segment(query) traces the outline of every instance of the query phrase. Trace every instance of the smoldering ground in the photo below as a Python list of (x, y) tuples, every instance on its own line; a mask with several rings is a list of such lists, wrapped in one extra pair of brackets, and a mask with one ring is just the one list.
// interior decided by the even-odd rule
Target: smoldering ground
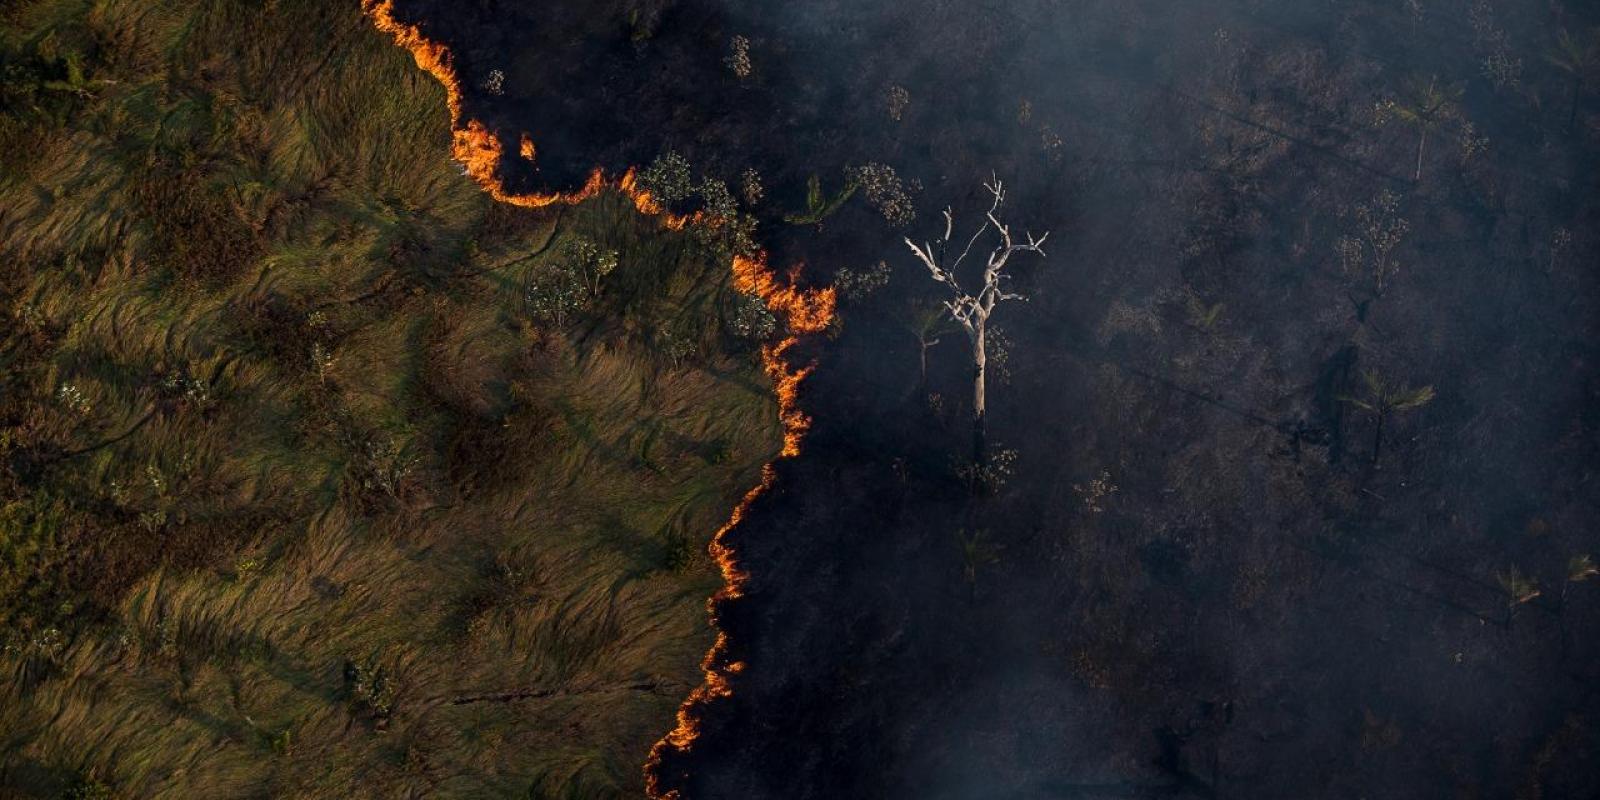
[[(1595, 9), (1472, 0), (1298, 2), (708, 3), (429, 3), (398, 4), (456, 52), (467, 76), (504, 73), (500, 94), (477, 90), (468, 104), (509, 142), (527, 131), (539, 155), (505, 167), (513, 186), (571, 188), (597, 165), (614, 174), (677, 151), (701, 174), (736, 185), (747, 168), (762, 176), (758, 240), (815, 284), (889, 264), (887, 286), (846, 297), (841, 332), (822, 349), (804, 401), (817, 430), (733, 540), (752, 575), (751, 592), (723, 621), (747, 668), (693, 750), (668, 762), (666, 780), (689, 797), (1591, 796), (1596, 790), (1595, 591), (1572, 566), (1596, 541), (1595, 186), (1600, 117), (1593, 76), (1559, 67), (1560, 32), (1590, 37)], [(965, 445), (968, 361), (960, 332), (942, 331), (923, 384), (913, 320), (941, 296), (900, 238), (937, 236), (946, 203), (964, 227), (976, 223), (991, 172), (1013, 188), (1003, 216), (1017, 226), (1053, 232), (1047, 258), (1019, 266), (1015, 286), (1031, 298), (998, 314), (1010, 345), (989, 416), (995, 448), (1016, 451), (1015, 472), (995, 492), (973, 499), (954, 472)], [(861, 192), (826, 218), (793, 225), (814, 175), (826, 195), (844, 189), (851, 166), (891, 166), (916, 214), (909, 220)]]

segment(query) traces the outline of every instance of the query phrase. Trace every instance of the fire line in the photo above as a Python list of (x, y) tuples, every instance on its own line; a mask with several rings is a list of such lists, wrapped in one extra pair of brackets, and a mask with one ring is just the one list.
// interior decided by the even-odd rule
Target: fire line
[[(631, 167), (615, 183), (607, 181), (601, 169), (596, 168), (582, 187), (570, 192), (520, 193), (509, 190), (497, 174), (508, 149), (498, 136), (480, 121), (465, 115), (463, 87), (449, 48), (426, 37), (418, 26), (398, 20), (391, 0), (362, 0), (362, 9), (379, 30), (412, 55), (418, 67), (436, 79), (446, 91), (452, 133), (451, 154), (468, 176), (496, 201), (527, 208), (580, 203), (611, 187), (627, 196), (640, 214), (657, 219), (666, 229), (681, 230), (691, 225), (718, 225), (721, 221), (698, 212), (686, 216), (671, 213), (636, 182), (636, 171)], [(707, 602), (708, 616), (717, 637), (701, 663), (703, 680), (678, 707), (674, 727), (652, 746), (644, 766), (647, 796), (661, 800), (680, 800), (679, 791), (662, 787), (661, 769), (666, 756), (689, 751), (700, 736), (706, 705), (732, 695), (731, 678), (745, 670), (745, 664), (731, 657), (728, 636), (718, 623), (721, 605), (743, 596), (749, 577), (725, 537), (743, 521), (756, 499), (770, 490), (777, 477), (771, 462), (763, 467), (761, 481), (747, 492), (713, 536), (708, 549), (722, 575), (723, 585)], [(762, 366), (773, 383), (784, 438), (779, 459), (797, 456), (812, 420), (799, 406), (798, 391), (814, 366), (791, 367), (787, 352), (803, 337), (824, 331), (833, 321), (836, 302), (834, 288), (802, 289), (782, 280), (771, 268), (764, 253), (751, 257), (736, 255), (731, 262), (734, 288), (760, 298), (773, 313), (786, 323), (787, 335), (761, 350)], [(531, 136), (521, 135), (515, 154), (531, 163), (539, 152)]]

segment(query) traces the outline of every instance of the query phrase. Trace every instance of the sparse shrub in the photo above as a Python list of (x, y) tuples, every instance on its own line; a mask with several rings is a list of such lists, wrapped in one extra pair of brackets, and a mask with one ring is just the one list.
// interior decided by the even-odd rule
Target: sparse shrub
[(693, 357), (698, 352), (698, 345), (695, 337), (682, 326), (671, 326), (659, 332), (658, 347), (660, 352), (667, 357), (674, 367), (679, 367), (688, 359)]
[(728, 330), (737, 338), (754, 342), (766, 341), (777, 331), (777, 319), (759, 297), (741, 293), (734, 295), (732, 311), (728, 319)]
[(617, 251), (604, 249), (589, 239), (577, 238), (567, 242), (558, 261), (529, 270), (524, 285), (524, 308), (529, 317), (544, 324), (563, 325), (575, 314), (589, 308), (602, 293), (605, 279), (614, 272), (619, 264)]
[(751, 41), (743, 35), (735, 35), (730, 39), (729, 53), (724, 60), (725, 64), (735, 76), (741, 80), (748, 79), (753, 73), (753, 65), (750, 54), (751, 48)]
[[(702, 201), (702, 209), (714, 225), (721, 225), (734, 218), (738, 213), (738, 203), (728, 185), (725, 181), (712, 178), (705, 178), (699, 184), (698, 193)], [(711, 226), (702, 226), (695, 230), (704, 230)]]
[(586, 306), (591, 297), (582, 273), (568, 262), (547, 265), (529, 271), (523, 294), (525, 312), (534, 320), (545, 324), (564, 325), (571, 316)]
[(1009, 355), (1014, 343), (1004, 329), (999, 327), (994, 327), (987, 332), (987, 371), (994, 375), (1001, 385), (1008, 385), (1012, 376), (1009, 369)]
[(139, 512), (138, 519), (140, 526), (148, 532), (155, 533), (166, 527), (169, 517), (167, 510), (163, 507)]
[(692, 567), (698, 559), (696, 549), (688, 537), (680, 531), (670, 531), (665, 537), (663, 563), (666, 570), (672, 572), (683, 572)]
[(350, 478), (365, 501), (381, 500), (400, 503), (404, 499), (407, 486), (419, 462), (418, 457), (396, 443), (395, 438), (384, 436), (371, 436), (361, 443), (354, 454), (349, 469)]
[(259, 572), (262, 567), (262, 563), (256, 558), (247, 556), (239, 559), (235, 564), (234, 568), (236, 579), (242, 580), (251, 576)]
[(67, 645), (66, 637), (59, 627), (49, 626), (37, 632), (29, 644), (33, 655), (53, 664), (59, 663), (60, 657)]
[(1520, 82), (1523, 61), (1514, 54), (1507, 32), (1498, 26), (1491, 0), (1475, 0), (1468, 12), (1468, 22), (1473, 31), (1475, 47), (1485, 55), (1479, 65), (1483, 76), (1491, 81), (1497, 90), (1516, 87)]
[(93, 410), (93, 405), (81, 388), (71, 382), (63, 382), (57, 389), (56, 397), (58, 402), (69, 412), (78, 417), (88, 417)]
[(158, 385), (162, 395), (171, 402), (199, 411), (206, 411), (213, 407), (214, 399), (210, 385), (205, 379), (194, 376), (192, 368), (186, 368), (171, 371), (158, 375)]
[(1519, 87), (1523, 66), (1522, 59), (1513, 56), (1509, 50), (1496, 50), (1487, 55), (1480, 64), (1480, 72), (1498, 89)]
[(325, 311), (319, 310), (313, 310), (306, 315), (305, 326), (309, 332), (320, 338), (327, 338), (331, 333), (331, 323)]
[(504, 94), (504, 84), (505, 76), (503, 71), (499, 69), (491, 69), (481, 84), (481, 88), (487, 93), (491, 95), (498, 96)]
[(1563, 257), (1570, 250), (1572, 243), (1572, 233), (1570, 229), (1565, 227), (1558, 227), (1552, 234), (1549, 249), (1548, 271), (1555, 272)]
[(91, 774), (80, 778), (61, 795), (62, 800), (111, 800), (115, 796), (111, 787)]
[[(177, 510), (178, 498), (173, 491), (172, 483), (155, 463), (148, 463), (145, 468), (145, 483), (149, 489), (137, 502), (140, 507), (137, 519), (141, 527), (151, 534), (164, 529), (172, 518), (183, 516)], [(113, 483), (113, 492), (123, 489), (121, 499), (126, 503), (129, 499), (124, 488)], [(187, 474), (181, 470), (177, 477), (180, 483), (187, 478)]]
[(396, 692), (396, 686), (387, 669), (373, 657), (361, 662), (347, 659), (345, 667), (346, 688), (353, 710), (358, 713), (367, 715), (381, 728), (385, 726), (393, 711)]
[(885, 109), (891, 121), (897, 122), (901, 121), (911, 101), (910, 93), (904, 86), (894, 85), (887, 90), (885, 98)]
[(724, 234), (724, 241), (730, 253), (754, 258), (762, 249), (756, 237), (758, 223), (754, 217), (744, 214), (737, 214), (720, 227)]
[(1460, 163), (1464, 166), (1470, 164), (1480, 155), (1488, 150), (1489, 140), (1486, 136), (1480, 136), (1474, 123), (1463, 121), (1458, 135)]
[(762, 178), (759, 172), (753, 168), (747, 168), (741, 172), (740, 181), (742, 197), (747, 206), (755, 206), (759, 204), (766, 194)]
[(955, 465), (956, 474), (969, 488), (975, 494), (990, 494), (1002, 488), (1014, 474), (1018, 454), (1016, 450), (1007, 448), (990, 447), (984, 458), (971, 460), (958, 460)]
[(577, 238), (568, 242), (564, 255), (568, 268), (580, 275), (592, 298), (600, 296), (603, 280), (613, 272), (618, 265), (618, 252), (614, 250), (605, 250), (595, 243), (585, 238)]
[(1402, 268), (1395, 251), (1410, 229), (1410, 222), (1399, 215), (1399, 197), (1388, 190), (1382, 190), (1370, 204), (1359, 204), (1354, 208), (1354, 232), (1340, 238), (1336, 245), (1336, 251), (1344, 273), (1369, 280), (1374, 296), (1381, 296)]
[(169, 616), (163, 614), (156, 624), (155, 631), (155, 639), (156, 651), (159, 656), (169, 660), (176, 659), (179, 654), (178, 627)]
[(852, 183), (860, 185), (869, 204), (875, 209), (894, 227), (903, 227), (915, 220), (916, 214), (914, 204), (904, 182), (892, 167), (879, 163), (869, 163), (861, 166), (847, 169), (847, 176)]
[(836, 273), (834, 283), (840, 295), (848, 300), (860, 302), (888, 284), (891, 274), (891, 269), (887, 261), (881, 260), (874, 265), (859, 271), (848, 268), (842, 268)]
[(311, 344), (309, 352), (309, 362), (311, 369), (317, 380), (319, 385), (326, 385), (327, 379), (331, 373), (336, 363), (336, 357), (332, 348), (328, 345), (319, 341)]
[(1040, 147), (1048, 161), (1052, 164), (1059, 164), (1064, 156), (1064, 137), (1051, 126), (1047, 124), (1040, 128)]
[(1102, 470), (1099, 475), (1085, 484), (1074, 484), (1073, 489), (1082, 500), (1087, 510), (1093, 514), (1101, 514), (1105, 509), (1106, 501), (1118, 490), (1108, 470)]
[(638, 174), (638, 184), (655, 199), (663, 204), (672, 205), (682, 201), (694, 193), (695, 188), (691, 175), (691, 167), (687, 159), (674, 151), (668, 151), (655, 159), (652, 163)]

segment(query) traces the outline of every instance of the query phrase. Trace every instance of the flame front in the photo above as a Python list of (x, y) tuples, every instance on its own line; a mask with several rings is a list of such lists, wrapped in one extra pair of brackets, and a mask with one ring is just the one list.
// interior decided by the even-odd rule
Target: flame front
[[(446, 92), (452, 132), (452, 155), (466, 174), (497, 201), (524, 208), (578, 203), (596, 196), (609, 185), (601, 169), (595, 168), (582, 188), (574, 192), (520, 193), (509, 190), (498, 174), (507, 149), (498, 136), (480, 121), (465, 116), (461, 80), (448, 47), (428, 39), (418, 27), (398, 20), (391, 0), (362, 0), (362, 9), (378, 28), (411, 54), (419, 67), (439, 81)], [(806, 291), (795, 286), (796, 273), (783, 282), (769, 267), (765, 253), (754, 257), (734, 256), (731, 265), (735, 289), (759, 297), (789, 331), (780, 341), (761, 348), (763, 367), (773, 383), (784, 440), (779, 459), (797, 456), (812, 420), (799, 407), (798, 391), (815, 366), (792, 367), (787, 354), (802, 336), (824, 332), (834, 321), (836, 298), (833, 287)], [(742, 596), (749, 579), (725, 537), (743, 521), (756, 499), (770, 490), (777, 477), (772, 463), (764, 465), (760, 482), (747, 492), (713, 536), (708, 549), (722, 575), (723, 586), (706, 602), (711, 623), (718, 633), (702, 662), (703, 680), (678, 708), (675, 727), (653, 746), (644, 767), (647, 796), (661, 800), (679, 800), (678, 790), (662, 788), (660, 772), (664, 758), (672, 752), (687, 752), (699, 736), (706, 704), (732, 695), (731, 677), (745, 670), (744, 662), (732, 659), (727, 633), (719, 627), (719, 610), (723, 604)], [(688, 215), (672, 214), (636, 181), (636, 170), (629, 168), (613, 186), (629, 198), (639, 213), (654, 218), (671, 231), (692, 225), (718, 226), (723, 220), (698, 212)], [(520, 138), (516, 154), (530, 162), (535, 161), (538, 148), (526, 132)]]

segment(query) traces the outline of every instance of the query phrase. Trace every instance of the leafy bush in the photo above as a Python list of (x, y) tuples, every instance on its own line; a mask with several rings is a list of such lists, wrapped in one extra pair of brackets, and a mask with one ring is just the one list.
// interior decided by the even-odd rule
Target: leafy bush
[(652, 163), (638, 174), (638, 184), (657, 200), (669, 206), (685, 200), (694, 193), (695, 187), (691, 175), (691, 166), (685, 157), (673, 151), (668, 151), (655, 159)]
[(728, 330), (737, 338), (752, 342), (760, 342), (769, 338), (777, 331), (777, 319), (759, 297), (740, 293), (734, 296), (732, 311), (728, 319)]
[(590, 298), (587, 286), (581, 273), (570, 264), (559, 263), (530, 272), (524, 291), (524, 306), (527, 314), (536, 321), (547, 324), (562, 325), (571, 317), (586, 306)]
[(916, 212), (908, 188), (892, 167), (879, 163), (869, 163), (862, 166), (847, 169), (847, 174), (852, 184), (861, 186), (869, 204), (875, 209), (894, 227), (903, 227), (915, 220)]

